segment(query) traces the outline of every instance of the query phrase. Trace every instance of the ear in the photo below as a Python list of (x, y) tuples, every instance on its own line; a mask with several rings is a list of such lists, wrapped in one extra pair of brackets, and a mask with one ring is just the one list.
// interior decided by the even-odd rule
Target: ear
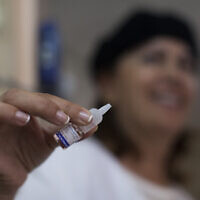
[(116, 93), (115, 80), (114, 76), (113, 76), (110, 74), (103, 74), (99, 76), (98, 83), (100, 94), (101, 98), (107, 102), (109, 102), (114, 105), (116, 100)]

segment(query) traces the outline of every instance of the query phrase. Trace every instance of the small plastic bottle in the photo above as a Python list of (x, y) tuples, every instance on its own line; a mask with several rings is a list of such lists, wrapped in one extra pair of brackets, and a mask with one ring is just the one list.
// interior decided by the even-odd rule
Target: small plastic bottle
[(77, 142), (88, 132), (92, 129), (99, 124), (100, 124), (103, 119), (103, 115), (111, 108), (111, 104), (107, 104), (105, 105), (99, 109), (93, 108), (89, 111), (92, 113), (93, 119), (92, 117), (92, 121), (89, 125), (85, 126), (78, 126), (70, 122), (69, 124), (68, 124), (54, 135), (54, 137), (57, 142), (61, 147), (66, 148), (73, 144), (73, 143)]

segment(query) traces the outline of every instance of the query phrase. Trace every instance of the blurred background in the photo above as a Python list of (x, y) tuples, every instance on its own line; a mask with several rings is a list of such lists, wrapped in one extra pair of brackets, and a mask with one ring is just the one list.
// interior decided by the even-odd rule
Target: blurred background
[[(177, 13), (190, 21), (196, 30), (196, 34), (200, 45), (200, 23), (199, 0), (170, 0), (166, 1), (156, 0), (84, 0), (17, 0), (0, 0), (0, 66), (1, 70), (0, 77), (0, 86), (1, 92), (11, 87), (17, 87), (26, 89), (32, 91), (40, 91), (52, 93), (63, 97), (87, 107), (91, 107), (95, 99), (95, 89), (89, 75), (89, 59), (99, 38), (107, 33), (111, 30), (131, 11), (140, 8), (147, 8), (160, 11), (165, 10)], [(193, 112), (191, 119), (188, 123), (191, 127), (197, 130), (194, 134), (192, 144), (193, 148), (185, 160), (185, 164), (183, 168), (187, 169), (192, 175), (186, 187), (198, 198), (200, 198), (200, 137), (198, 133), (200, 129), (200, 104), (198, 104), (199, 98)]]

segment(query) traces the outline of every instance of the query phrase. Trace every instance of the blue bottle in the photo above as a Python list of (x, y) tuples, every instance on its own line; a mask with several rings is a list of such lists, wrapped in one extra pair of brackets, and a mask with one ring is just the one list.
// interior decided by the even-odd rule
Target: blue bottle
[(61, 48), (60, 35), (57, 27), (55, 23), (51, 22), (47, 22), (42, 24), (40, 28), (39, 39), (39, 70), (40, 90), (41, 92), (45, 92), (53, 94), (58, 95), (59, 87), (60, 68), (61, 62)]

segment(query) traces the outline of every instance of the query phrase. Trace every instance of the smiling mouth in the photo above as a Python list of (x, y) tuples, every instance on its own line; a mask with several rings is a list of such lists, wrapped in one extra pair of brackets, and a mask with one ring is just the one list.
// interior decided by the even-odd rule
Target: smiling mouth
[(173, 110), (179, 110), (184, 108), (186, 103), (184, 95), (173, 91), (155, 91), (151, 93), (151, 100), (158, 105), (164, 108), (170, 109)]

